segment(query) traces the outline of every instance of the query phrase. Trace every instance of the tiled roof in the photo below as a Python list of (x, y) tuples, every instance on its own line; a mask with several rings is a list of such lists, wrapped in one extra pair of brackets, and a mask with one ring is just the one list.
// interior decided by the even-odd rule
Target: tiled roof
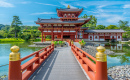
[(102, 32), (106, 33), (113, 32), (126, 32), (124, 30), (120, 29), (100, 29), (98, 30), (85, 30), (85, 32), (90, 33), (96, 33), (99, 32), (97, 33)]
[(38, 18), (38, 20), (34, 22), (37, 23), (84, 23), (85, 21), (91, 19), (89, 18), (81, 18), (75, 21), (61, 21), (61, 20), (56, 18), (48, 19), (42, 19)]
[(60, 8), (62, 9), (58, 9), (56, 10), (63, 11), (82, 11), (84, 9), (82, 8), (83, 9), (73, 8), (63, 8), (65, 9)]

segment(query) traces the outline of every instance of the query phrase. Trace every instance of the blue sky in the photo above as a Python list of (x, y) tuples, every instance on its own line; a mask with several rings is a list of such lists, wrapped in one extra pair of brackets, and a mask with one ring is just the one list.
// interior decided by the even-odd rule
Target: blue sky
[(102, 24), (107, 26), (108, 25), (118, 25), (118, 21), (121, 20), (125, 21), (129, 21), (129, 26), (130, 24), (130, 1), (128, 0), (119, 0), (121, 1), (113, 0), (78, 0), (0, 0), (0, 24), (8, 24), (10, 25), (12, 21), (14, 15), (15, 15), (19, 16), (21, 21), (22, 21), (23, 25), (37, 25), (33, 22), (37, 20), (37, 18), (42, 18), (49, 19), (52, 18), (50, 17), (57, 18), (56, 8), (66, 8), (69, 4), (71, 8), (82, 8), (84, 9), (82, 13), (81, 13), (79, 17), (85, 15), (83, 14), (92, 15), (96, 16), (97, 20), (97, 25), (98, 25)]

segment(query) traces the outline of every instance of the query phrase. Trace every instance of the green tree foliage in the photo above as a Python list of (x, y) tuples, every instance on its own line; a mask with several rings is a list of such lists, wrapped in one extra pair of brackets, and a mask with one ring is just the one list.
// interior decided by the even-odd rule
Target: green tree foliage
[(127, 32), (123, 33), (123, 38), (130, 38), (130, 27), (128, 25), (128, 21), (123, 21), (121, 20), (118, 22), (119, 24), (120, 29), (122, 29), (126, 31)]
[(123, 38), (130, 38), (130, 28), (129, 26), (124, 34), (123, 32)]
[(105, 29), (105, 26), (103, 25), (97, 25), (95, 29)]
[(6, 27), (2, 27), (1, 30), (8, 31), (9, 31), (10, 27), (10, 25), (3, 25)]
[(120, 29), (115, 25), (110, 25), (105, 28), (106, 29)]
[(90, 21), (83, 25), (82, 27), (89, 27), (89, 29), (95, 29), (97, 22), (97, 18), (96, 17), (92, 15), (88, 16), (89, 15), (83, 14), (85, 15), (80, 17), (83, 18), (91, 18)]
[(6, 33), (5, 32), (4, 30), (0, 30), (0, 37), (2, 38), (6, 35), (2, 35)]
[(6, 26), (2, 24), (0, 24), (0, 25), (0, 30), (4, 27)]
[(11, 24), (10, 32), (13, 33), (15, 33), (15, 39), (17, 37), (17, 33), (20, 32), (21, 28), (20, 30), (20, 25), (22, 25), (22, 23), (19, 18), (19, 16), (13, 16), (13, 20)]
[(128, 28), (128, 21), (125, 21), (119, 20), (119, 23), (118, 21), (120, 29), (127, 30)]

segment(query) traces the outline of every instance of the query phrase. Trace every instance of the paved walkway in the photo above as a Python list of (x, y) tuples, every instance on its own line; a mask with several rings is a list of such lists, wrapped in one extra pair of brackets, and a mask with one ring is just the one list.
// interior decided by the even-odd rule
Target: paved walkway
[(29, 80), (87, 80), (87, 79), (81, 68), (75, 58), (71, 51), (71, 48), (69, 47), (64, 47), (60, 48), (55, 48), (54, 52), (49, 56), (39, 68), (30, 78)]

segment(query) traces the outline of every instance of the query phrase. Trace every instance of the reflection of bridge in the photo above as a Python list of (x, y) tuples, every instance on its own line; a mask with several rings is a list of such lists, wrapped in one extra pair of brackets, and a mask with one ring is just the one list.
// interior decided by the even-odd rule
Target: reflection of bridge
[[(11, 49), (12, 53), (10, 53), (9, 66), (9, 75), (8, 79), (11, 80), (28, 80), (26, 79), (33, 80), (84, 80), (88, 79), (95, 80), (107, 80), (107, 65), (106, 56), (103, 52), (105, 51), (105, 48), (101, 46), (96, 49), (100, 52), (96, 53), (96, 58), (93, 57), (79, 48), (72, 44), (71, 43), (69, 40), (68, 42), (71, 47), (57, 48), (56, 47), (54, 51), (54, 46), (53, 44), (47, 47), (33, 53), (21, 59), (20, 58), (20, 53), (18, 53), (20, 47), (14, 46)], [(30, 57), (34, 57), (22, 65), (21, 66), (21, 62), (29, 58)], [(72, 53), (73, 51), (73, 55)], [(78, 64), (77, 62), (78, 60)]]

